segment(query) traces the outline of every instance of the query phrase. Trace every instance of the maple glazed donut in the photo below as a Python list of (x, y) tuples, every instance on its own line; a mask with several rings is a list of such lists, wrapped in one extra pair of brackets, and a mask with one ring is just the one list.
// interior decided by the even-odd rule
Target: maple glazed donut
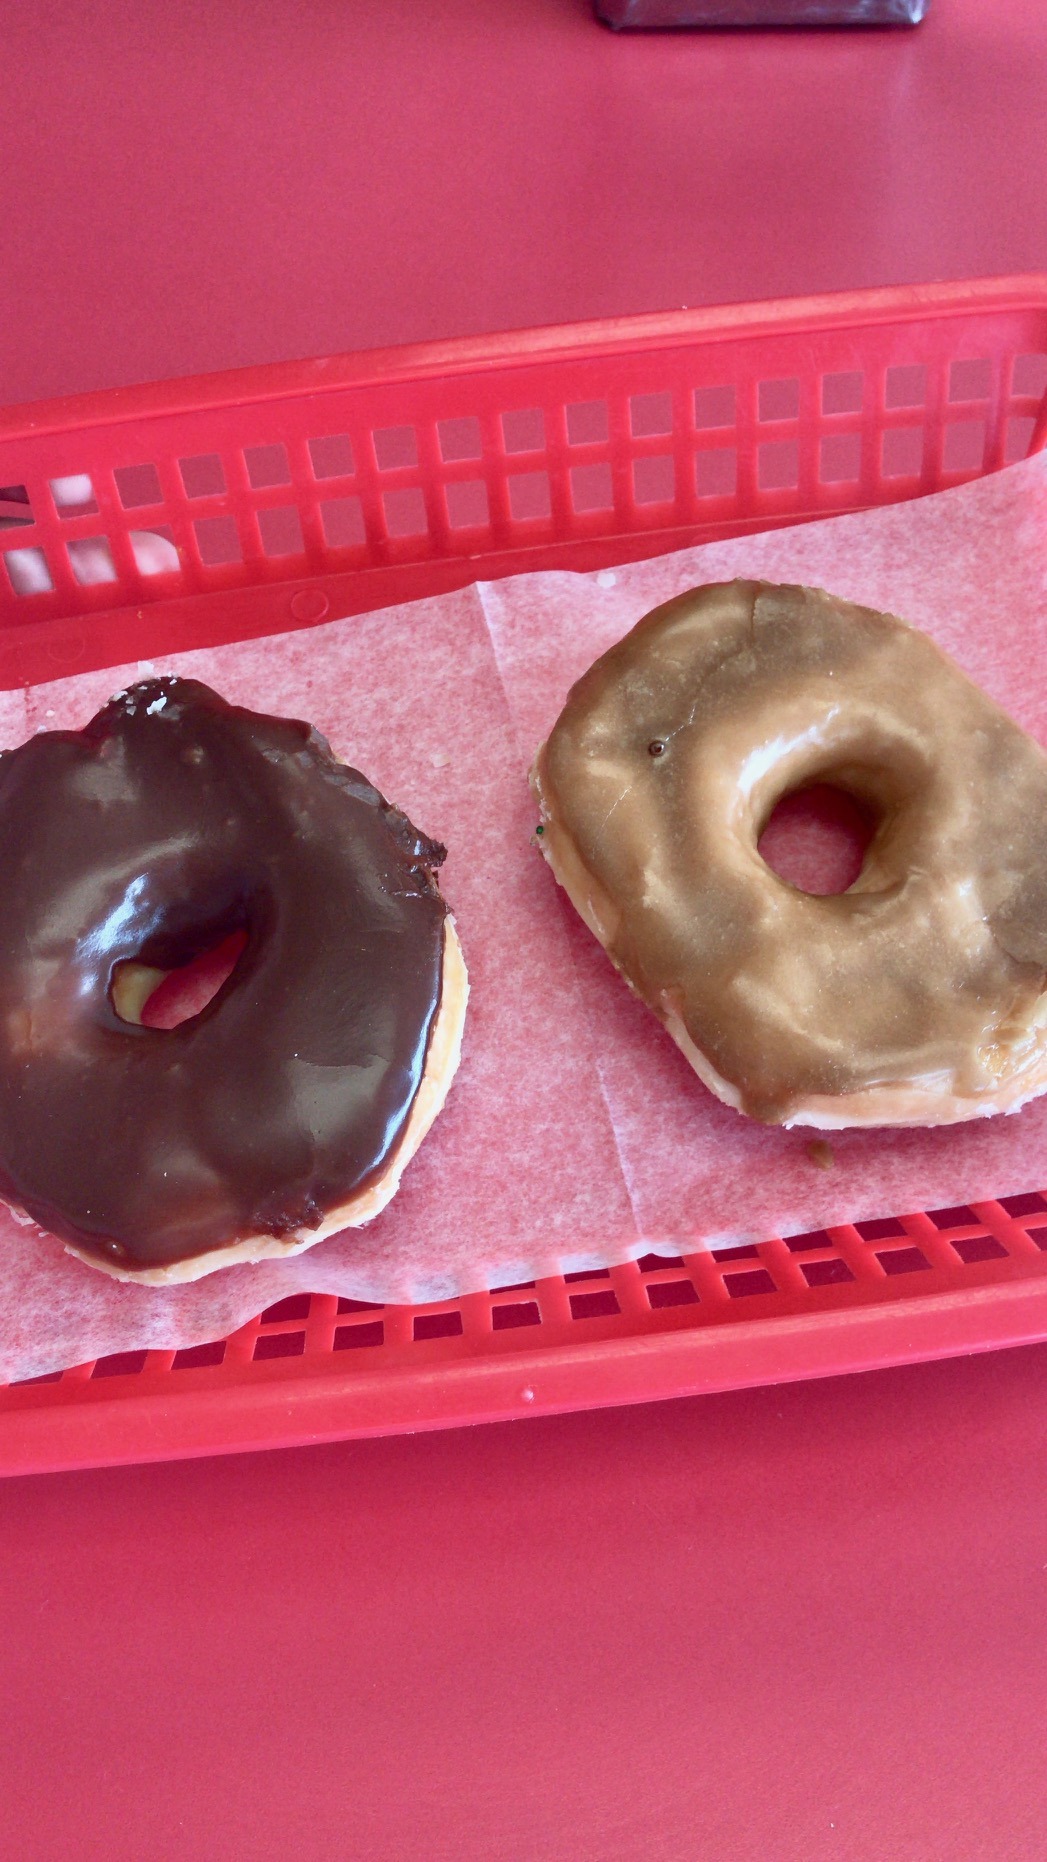
[[(236, 1261), (285, 1256), (379, 1213), (443, 1102), (458, 1062), (468, 987), (458, 939), (434, 875), (445, 855), (306, 724), (236, 708), (194, 680), (159, 677), (119, 694), (81, 732), (45, 731), (0, 759), (0, 1197), (66, 1243), (68, 1251), (120, 1278), (156, 1283), (191, 1279)], [(141, 1025), (141, 1002), (160, 978), (238, 931), (246, 937), (236, 968), (201, 1012), (170, 1029)]]
[[(1047, 1087), (1047, 757), (929, 638), (899, 619), (846, 603), (818, 590), (740, 581), (697, 589), (654, 610), (580, 678), (534, 764), (531, 781), (541, 815), (541, 847), (573, 903), (632, 987), (657, 1014), (706, 1084), (725, 1102), (761, 1121), (822, 1127), (944, 1123), (1015, 1110)], [(856, 798), (875, 823), (860, 876), (835, 897), (806, 894), (772, 871), (757, 852), (761, 833), (780, 798), (818, 782)]]

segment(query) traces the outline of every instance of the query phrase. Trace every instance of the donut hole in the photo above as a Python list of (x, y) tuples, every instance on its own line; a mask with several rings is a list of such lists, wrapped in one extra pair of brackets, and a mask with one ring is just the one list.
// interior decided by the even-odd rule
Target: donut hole
[(765, 862), (777, 875), (801, 891), (820, 896), (845, 893), (860, 875), (877, 823), (868, 805), (842, 790), (820, 782), (789, 792), (777, 802), (760, 836), (757, 849)]
[(110, 998), (117, 1015), (126, 1022), (157, 1029), (170, 1030), (200, 1015), (235, 970), (247, 942), (246, 931), (239, 928), (197, 954), (189, 962), (167, 971), (131, 959), (114, 966)]

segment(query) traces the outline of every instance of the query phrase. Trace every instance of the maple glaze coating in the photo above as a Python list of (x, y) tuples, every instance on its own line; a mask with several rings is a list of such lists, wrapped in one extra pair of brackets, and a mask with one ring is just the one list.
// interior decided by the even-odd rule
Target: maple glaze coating
[[(739, 581), (695, 590), (651, 612), (576, 683), (531, 772), (542, 823), (541, 847), (572, 899), (632, 986), (664, 1021), (707, 1083), (728, 1102), (762, 1121), (818, 1124), (943, 1122), (1014, 1108), (1047, 1086), (1047, 757), (928, 637), (903, 622), (808, 589)], [(772, 872), (757, 852), (761, 832), (782, 796), (817, 782), (834, 785), (857, 799), (876, 823), (860, 876), (842, 895), (810, 896)]]

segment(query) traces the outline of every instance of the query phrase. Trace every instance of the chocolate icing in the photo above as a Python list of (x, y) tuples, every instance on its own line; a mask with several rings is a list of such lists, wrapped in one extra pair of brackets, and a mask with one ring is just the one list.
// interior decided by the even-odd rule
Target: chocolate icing
[[(696, 590), (650, 613), (575, 684), (531, 777), (544, 823), (542, 850), (620, 970), (681, 1041), (708, 1062), (715, 1090), (757, 1118), (782, 1122), (842, 1096), (886, 1090), (880, 1118), (868, 1100), (858, 1122), (894, 1122), (885, 1096), (905, 1084), (950, 1103), (929, 1117), (973, 1117), (1012, 1081), (1028, 1081), (1027, 1098), (1045, 1087), (1044, 981), (1047, 970), (1047, 757), (925, 636), (903, 622), (804, 588), (740, 582)], [(867, 807), (877, 824), (860, 876), (841, 896), (808, 896), (771, 871), (756, 850), (761, 832), (781, 796), (816, 782), (836, 785)]]
[[(184, 1261), (241, 1238), (309, 1230), (382, 1174), (408, 1119), (439, 1003), (446, 908), (432, 875), (446, 851), (419, 833), (360, 773), (341, 764), (310, 725), (235, 708), (197, 681), (164, 677), (136, 685), (110, 702), (82, 731), (41, 733), (0, 761), (0, 1194), (78, 1249), (133, 1269)], [(248, 940), (234, 972), (200, 1014), (169, 1031), (134, 1025), (118, 1017), (111, 996), (114, 968), (127, 959), (166, 969), (184, 964), (239, 928)]]

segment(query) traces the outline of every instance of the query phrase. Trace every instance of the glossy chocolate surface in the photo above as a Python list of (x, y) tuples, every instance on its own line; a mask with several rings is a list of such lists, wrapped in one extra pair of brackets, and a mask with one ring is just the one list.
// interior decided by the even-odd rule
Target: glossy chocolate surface
[[(680, 1028), (718, 1079), (721, 1096), (758, 1118), (785, 1122), (806, 1104), (915, 1083), (923, 1094), (950, 1098), (948, 1117), (970, 1116), (1014, 1080), (1042, 1092), (1047, 1012), (1047, 757), (928, 637), (903, 622), (809, 589), (738, 582), (695, 590), (650, 613), (577, 682), (532, 772), (548, 859), (619, 968), (679, 1039)], [(759, 836), (780, 797), (819, 782), (856, 797), (876, 823), (861, 874), (842, 895), (808, 895), (773, 873), (758, 853)]]
[[(45, 732), (0, 758), (0, 1194), (77, 1248), (134, 1269), (182, 1261), (244, 1237), (309, 1230), (382, 1174), (406, 1122), (423, 1073), (429, 1035), (439, 1003), (446, 908), (432, 874), (445, 855), (305, 724), (237, 709), (195, 681), (166, 677), (133, 686), (78, 732)], [(165, 970), (188, 962), (238, 928), (248, 940), (234, 971), (202, 1013), (169, 1030), (122, 1021), (111, 996), (115, 966), (130, 959)]]

